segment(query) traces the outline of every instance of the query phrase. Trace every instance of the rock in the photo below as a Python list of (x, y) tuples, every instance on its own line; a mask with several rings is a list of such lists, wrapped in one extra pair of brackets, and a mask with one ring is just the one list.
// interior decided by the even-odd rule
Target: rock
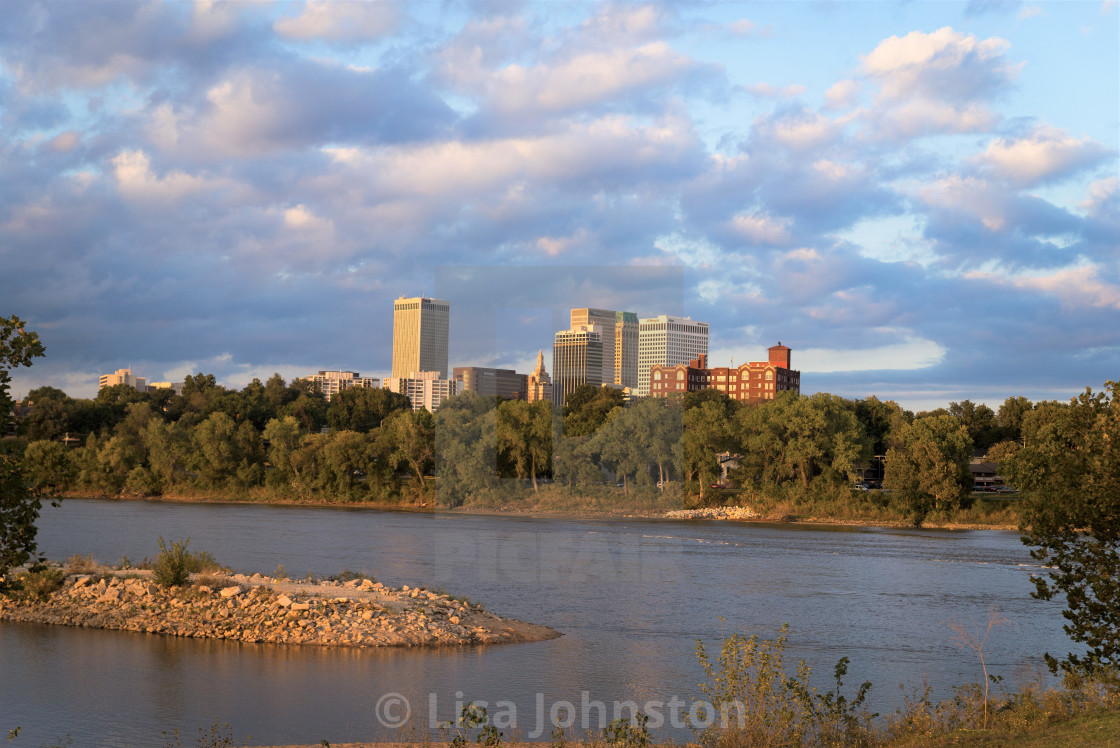
[(220, 591), (220, 595), (224, 598), (228, 598), (236, 596), (241, 594), (242, 589), (238, 586), (232, 586), (224, 588)]
[(285, 595), (281, 595), (276, 601), (279, 606), (287, 608), (288, 606), (292, 605), (292, 600)]
[(457, 616), (452, 615), (449, 619), (450, 623), (456, 625), (460, 623), (460, 618)]
[(148, 584), (146, 590), (149, 595), (155, 596), (160, 593), (160, 589), (157, 584)]
[(81, 576), (76, 579), (73, 585), (73, 588), (76, 589), (83, 587), (90, 582), (91, 578), (90, 576)]
[(407, 592), (410, 590), (410, 586), (408, 585), (403, 585), (401, 589), (402, 589), (403, 592)]
[(360, 586), (364, 590), (369, 590), (373, 588), (374, 584), (373, 580), (367, 579), (363, 579)]
[(297, 603), (291, 603), (290, 609), (294, 611), (304, 611), (309, 610), (310, 606), (309, 602), (301, 602)]

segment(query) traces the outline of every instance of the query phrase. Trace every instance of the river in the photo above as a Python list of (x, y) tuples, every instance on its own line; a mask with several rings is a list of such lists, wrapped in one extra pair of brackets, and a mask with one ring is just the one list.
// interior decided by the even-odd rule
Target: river
[(456, 700), (487, 702), (512, 735), (548, 741), (553, 718), (596, 729), (622, 699), (661, 710), (665, 724), (655, 735), (688, 739), (691, 731), (671, 728), (676, 716), (687, 713), (703, 676), (694, 651), (699, 638), (715, 650), (722, 635), (737, 632), (771, 638), (788, 622), (787, 666), (803, 658), (814, 668), (814, 684), (829, 689), (836, 660), (849, 657), (848, 696), (864, 679), (873, 681), (872, 706), (883, 713), (901, 705), (900, 686), (917, 687), (927, 680), (938, 699), (950, 696), (954, 685), (982, 680), (976, 655), (951, 643), (950, 620), (985, 624), (989, 606), (995, 605), (1010, 623), (993, 631), (985, 649), (989, 670), (1013, 683), (1046, 652), (1068, 652), (1058, 603), (1031, 600), (1029, 574), (1040, 572), (1014, 532), (946, 531), (648, 520), (590, 520), (381, 512), (338, 508), (70, 500), (42, 512), (39, 547), (52, 560), (85, 553), (107, 563), (156, 555), (158, 538), (183, 539), (238, 571), (272, 573), (281, 563), (291, 577), (332, 575), (344, 569), (372, 573), (388, 585), (419, 585), (467, 596), (500, 614), (551, 626), (565, 635), (547, 642), (469, 649), (333, 650), (197, 640), (29, 624), (0, 623), (0, 734), (21, 725), (16, 747), (69, 738), (80, 747), (162, 745), (161, 732), (181, 731), (183, 744), (193, 744), (198, 729), (227, 721), (238, 741), (254, 745), (408, 738), (393, 726), (408, 712), (413, 731), (456, 716)]

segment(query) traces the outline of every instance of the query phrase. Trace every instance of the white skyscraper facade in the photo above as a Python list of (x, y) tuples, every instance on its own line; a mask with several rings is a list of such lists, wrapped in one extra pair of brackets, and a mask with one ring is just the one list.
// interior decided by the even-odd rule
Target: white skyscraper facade
[(679, 317), (666, 315), (639, 320), (638, 349), (638, 396), (650, 395), (650, 370), (652, 366), (674, 366), (708, 354), (709, 340), (709, 325), (705, 322), (692, 321), (690, 317)]

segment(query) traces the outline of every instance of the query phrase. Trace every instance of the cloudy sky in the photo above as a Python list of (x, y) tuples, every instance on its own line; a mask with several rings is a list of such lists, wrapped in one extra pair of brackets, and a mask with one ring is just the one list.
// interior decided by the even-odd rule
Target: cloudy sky
[(452, 303), (452, 363), (530, 368), (571, 305), (690, 315), (710, 323), (712, 362), (756, 360), (779, 340), (791, 348), (805, 391), (890, 398), (916, 410), (967, 398), (996, 405), (1009, 395), (1062, 399), (1120, 376), (1120, 11), (1115, 2), (787, 2), (744, 3), (412, 2), (0, 2), (0, 315), (18, 314), (41, 334), (48, 356), (15, 376), (14, 394), (47, 383), (76, 396), (93, 396), (99, 375), (125, 366), (155, 382), (203, 371), (234, 387), (279, 371), (286, 379), (331, 367), (384, 376), (391, 365), (392, 300), (401, 295), (439, 295)]

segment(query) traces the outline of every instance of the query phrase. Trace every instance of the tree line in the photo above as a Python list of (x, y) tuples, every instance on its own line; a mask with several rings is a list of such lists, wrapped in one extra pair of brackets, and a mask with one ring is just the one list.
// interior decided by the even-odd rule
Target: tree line
[[(805, 397), (784, 393), (772, 402), (743, 405), (713, 391), (690, 393), (678, 399), (644, 399), (625, 405), (616, 390), (580, 388), (559, 413), (549, 404), (481, 398), (470, 392), (451, 399), (435, 414), (412, 410), (408, 399), (384, 390), (349, 390), (326, 402), (320, 394), (298, 382), (288, 385), (278, 375), (235, 392), (218, 386), (211, 375), (189, 377), (182, 393), (143, 394), (126, 387), (105, 388), (93, 401), (72, 399), (53, 387), (33, 390), (37, 409), (21, 425), (22, 439), (0, 438), (0, 595), (13, 587), (8, 571), (36, 557), (36, 525), (43, 496), (69, 489), (154, 494), (183, 487), (226, 493), (237, 487), (346, 500), (404, 497), (402, 476), (414, 475), (413, 494), (456, 506), (496, 491), (504, 480), (539, 490), (538, 479), (560, 481), (569, 490), (584, 490), (612, 472), (626, 493), (681, 480), (701, 502), (722, 453), (739, 455), (730, 480), (757, 495), (805, 496), (816, 492), (845, 494), (856, 464), (886, 453), (886, 482), (918, 524), (932, 511), (952, 510), (971, 485), (966, 464), (973, 448), (994, 445), (990, 456), (1027, 499), (1020, 529), (1032, 555), (1048, 572), (1032, 578), (1037, 598), (1065, 597), (1065, 631), (1082, 651), (1046, 659), (1052, 670), (1115, 679), (1120, 660), (1120, 411), (1116, 408), (1117, 382), (1065, 402), (1032, 403), (1021, 397), (1008, 398), (997, 412), (966, 401), (938, 411), (914, 414), (887, 400), (850, 400), (823, 393)], [(16, 316), (0, 319), (0, 414), (11, 413), (10, 371), (46, 353), (39, 337)], [(60, 439), (86, 425), (90, 429), (82, 447), (70, 451)]]
[[(918, 523), (933, 511), (949, 512), (963, 503), (972, 488), (968, 464), (975, 448), (1021, 439), (1023, 419), (1043, 406), (1021, 397), (1007, 399), (998, 411), (966, 401), (917, 415), (890, 401), (848, 399), (824, 393), (803, 397), (784, 392), (774, 401), (745, 405), (711, 389), (672, 398), (640, 398), (627, 404), (618, 390), (582, 386), (558, 410), (550, 403), (486, 398), (467, 392), (447, 400), (436, 414), (412, 410), (409, 398), (384, 389), (348, 389), (327, 400), (307, 381), (286, 382), (278, 374), (238, 390), (221, 387), (212, 375), (187, 376), (181, 395), (168, 390), (145, 394), (123, 384), (104, 388), (92, 399), (72, 398), (54, 387), (39, 387), (27, 395), (34, 408), (18, 427), (26, 444), (24, 460), (37, 491), (148, 496), (209, 493), (229, 496), (254, 491), (282, 498), (338, 501), (435, 502), (451, 507), (481, 501), (501, 491), (540, 491), (544, 482), (571, 492), (615, 483), (623, 496), (676, 484), (689, 503), (706, 504), (714, 500), (711, 484), (721, 482), (720, 454), (731, 465), (727, 483), (770, 498), (847, 497), (860, 468), (885, 455), (885, 484)], [(82, 446), (66, 447), (67, 436)]]

